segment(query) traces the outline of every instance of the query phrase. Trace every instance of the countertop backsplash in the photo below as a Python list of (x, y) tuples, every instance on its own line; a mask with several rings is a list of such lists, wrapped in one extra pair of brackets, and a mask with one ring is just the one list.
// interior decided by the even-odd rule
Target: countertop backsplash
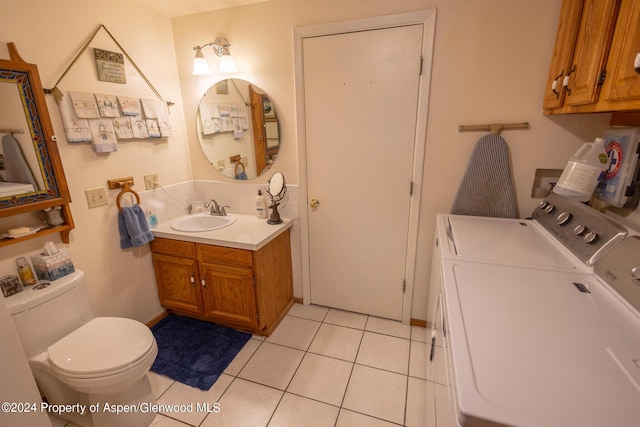
[[(221, 206), (228, 205), (227, 212), (240, 214), (255, 215), (255, 201), (259, 189), (266, 197), (270, 206), (269, 197), (265, 190), (267, 183), (257, 184), (196, 180), (163, 186), (150, 190), (140, 191), (141, 204), (145, 212), (154, 212), (159, 222), (164, 222), (178, 217), (188, 213), (188, 206), (193, 202), (199, 201), (204, 203), (211, 199), (215, 199)], [(287, 194), (278, 209), (282, 218), (299, 219), (298, 192), (298, 185), (287, 184)], [(122, 204), (126, 204), (126, 199)]]

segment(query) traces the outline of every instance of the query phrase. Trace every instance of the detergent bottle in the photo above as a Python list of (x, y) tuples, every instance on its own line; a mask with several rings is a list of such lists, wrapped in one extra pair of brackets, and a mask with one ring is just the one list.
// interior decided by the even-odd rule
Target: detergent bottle
[(571, 157), (552, 192), (556, 194), (585, 203), (589, 201), (600, 179), (602, 179), (609, 165), (609, 159), (606, 152), (605, 142), (603, 138), (596, 138), (594, 142), (586, 143)]

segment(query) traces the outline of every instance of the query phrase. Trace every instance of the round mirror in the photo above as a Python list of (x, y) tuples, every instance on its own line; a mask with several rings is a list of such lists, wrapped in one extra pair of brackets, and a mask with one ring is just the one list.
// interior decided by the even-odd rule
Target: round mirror
[(269, 181), (269, 185), (268, 192), (274, 200), (279, 200), (281, 195), (284, 196), (283, 192), (285, 189), (285, 185), (284, 174), (278, 172), (273, 175)]
[(227, 177), (240, 180), (251, 180), (265, 174), (276, 160), (280, 146), (280, 142), (277, 115), (270, 99), (265, 92), (250, 82), (240, 79), (227, 79), (215, 83), (204, 95), (199, 105), (196, 126), (201, 147), (209, 162), (214, 168)]
[(278, 206), (285, 196), (287, 190), (283, 173), (277, 172), (270, 177), (268, 188), (265, 189), (271, 198), (272, 203), (269, 207), (272, 211), (267, 223), (272, 224), (279, 224), (283, 222), (278, 211)]

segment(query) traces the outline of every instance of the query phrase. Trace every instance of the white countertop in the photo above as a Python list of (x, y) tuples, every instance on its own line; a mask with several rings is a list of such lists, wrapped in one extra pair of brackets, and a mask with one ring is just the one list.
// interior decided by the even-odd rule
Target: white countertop
[(201, 232), (189, 232), (177, 231), (171, 228), (171, 223), (182, 217), (175, 218), (159, 224), (156, 228), (151, 229), (155, 237), (165, 238), (228, 247), (255, 251), (260, 249), (273, 239), (292, 226), (294, 222), (290, 219), (283, 219), (283, 223), (275, 225), (268, 224), (266, 219), (259, 219), (255, 216), (238, 214), (232, 213), (236, 218), (235, 222), (229, 226), (216, 230)]

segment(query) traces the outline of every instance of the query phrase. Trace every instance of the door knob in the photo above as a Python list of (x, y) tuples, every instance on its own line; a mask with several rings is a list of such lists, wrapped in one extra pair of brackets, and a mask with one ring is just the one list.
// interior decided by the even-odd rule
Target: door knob
[(311, 199), (309, 206), (312, 208), (317, 208), (319, 205), (319, 200), (315, 199)]

